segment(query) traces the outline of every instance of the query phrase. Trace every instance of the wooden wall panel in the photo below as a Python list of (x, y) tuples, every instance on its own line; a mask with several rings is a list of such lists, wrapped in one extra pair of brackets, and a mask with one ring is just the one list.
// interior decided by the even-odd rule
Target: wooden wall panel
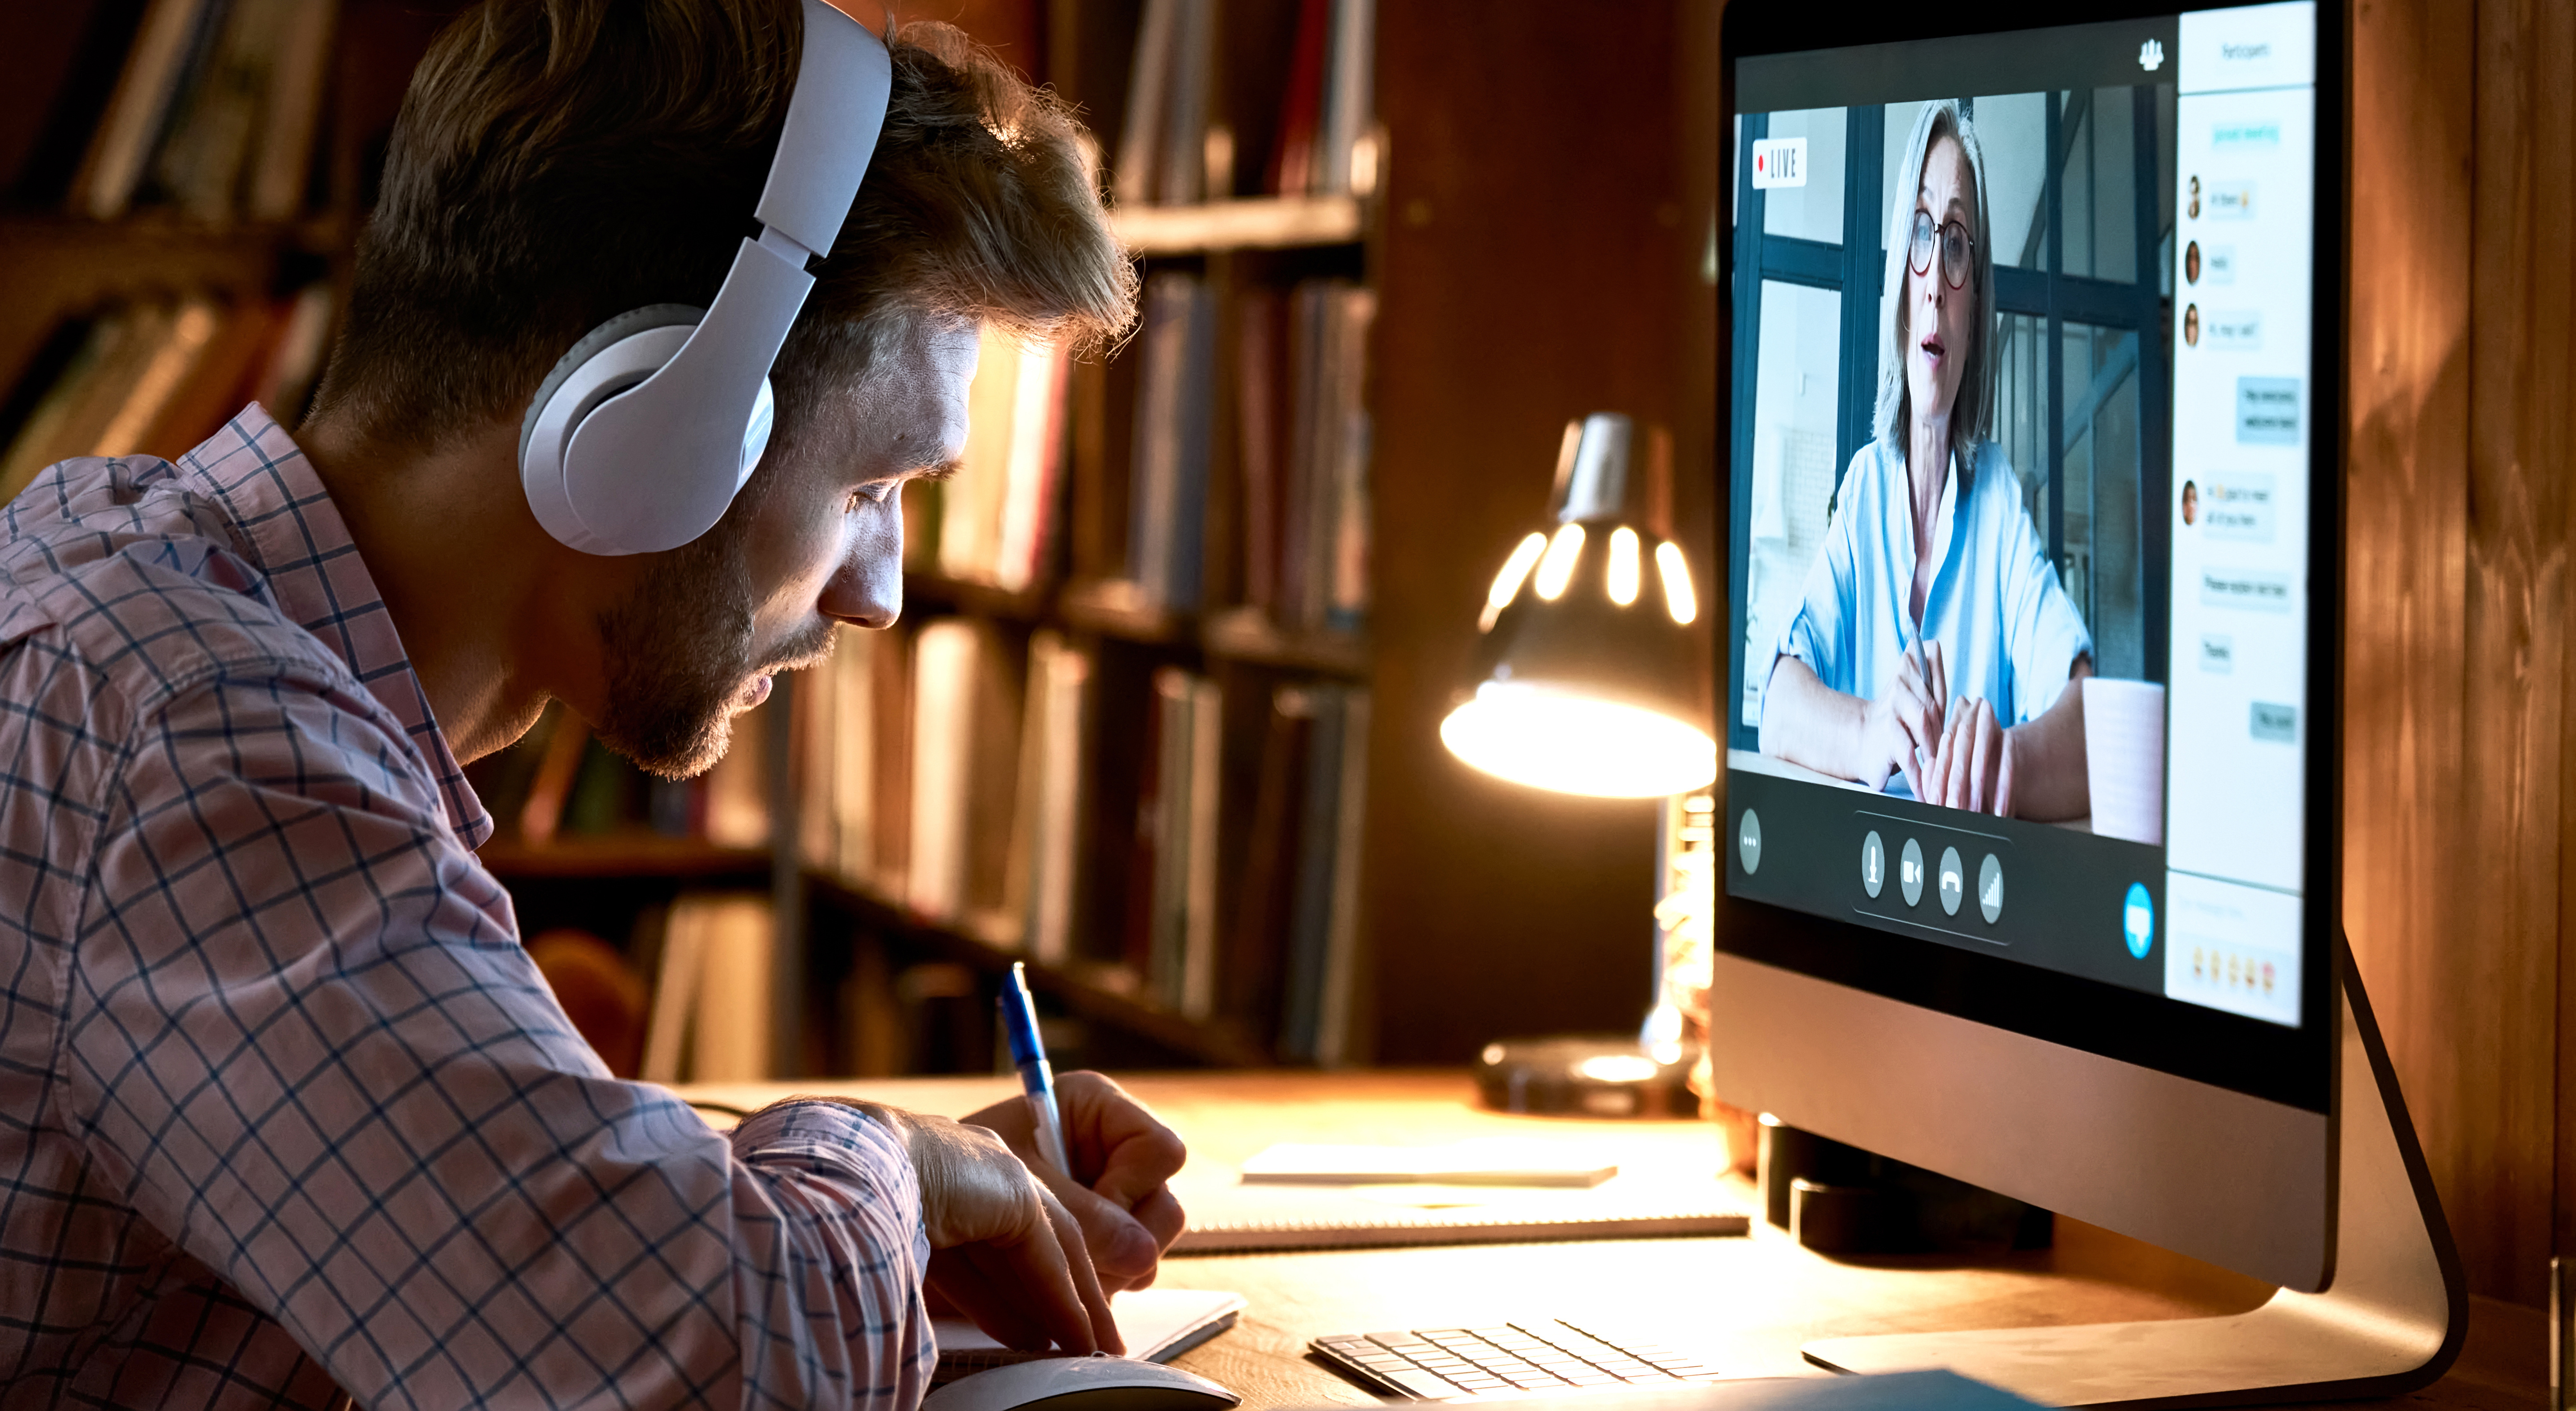
[(1591, 410), (1617, 410), (1670, 426), (1680, 397), (1710, 395), (1683, 376), (1678, 357), (1703, 229), (1683, 217), (1676, 95), (1679, 0), (1624, 0), (1576, 8), (1457, 0), (1409, 0), (1380, 6), (1379, 109), (1391, 137), (1375, 378), (1374, 709), (1365, 904), (1376, 986), (1378, 1057), (1387, 1062), (1464, 1061), (1487, 1039), (1516, 1032), (1633, 1028), (1650, 1000), (1653, 805), (1560, 798), (1490, 780), (1453, 761), (1435, 735), (1465, 670), (1483, 590), (1514, 541), (1541, 521), (1563, 422)]
[(2506, 0), (2469, 7), (2422, 0), (2370, 0), (2355, 7), (2346, 723), (2346, 923), (2476, 1292), (2528, 1302), (2541, 1300), (2558, 1199), (2561, 914), (2576, 855), (2564, 817), (2569, 767), (2569, 525), (2571, 192), (2576, 135), (2569, 122), (2570, 4)]

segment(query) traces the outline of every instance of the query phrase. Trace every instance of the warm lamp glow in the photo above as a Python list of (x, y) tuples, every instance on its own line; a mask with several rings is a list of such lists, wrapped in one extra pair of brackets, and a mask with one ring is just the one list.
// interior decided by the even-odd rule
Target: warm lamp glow
[(1520, 541), (1497, 574), (1489, 590), (1488, 600), (1479, 622), (1480, 631), (1489, 631), (1504, 608), (1508, 606), (1547, 547), (1547, 536), (1533, 531)]
[(1566, 523), (1557, 530), (1540, 563), (1535, 584), (1536, 590), (1542, 599), (1553, 602), (1562, 595), (1580, 556), (1585, 537), (1583, 527), (1578, 523)]
[(1657, 546), (1656, 560), (1664, 585), (1668, 609), (1675, 623), (1687, 626), (1695, 620), (1697, 613), (1696, 595), (1686, 563), (1679, 546), (1667, 540)]
[(1621, 525), (1612, 531), (1607, 577), (1607, 592), (1612, 601), (1622, 607), (1633, 605), (1638, 595), (1640, 572), (1639, 536), (1629, 526)]
[(1716, 745), (1708, 734), (1686, 723), (1649, 710), (1546, 686), (1488, 681), (1441, 723), (1441, 740), (1459, 759), (1485, 772), (1516, 783), (1568, 793), (1604, 797), (1651, 797), (1698, 789), (1716, 779)]

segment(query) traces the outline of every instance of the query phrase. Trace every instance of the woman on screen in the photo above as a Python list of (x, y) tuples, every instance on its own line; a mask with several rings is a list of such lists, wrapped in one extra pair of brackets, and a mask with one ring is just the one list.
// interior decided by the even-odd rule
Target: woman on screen
[(1855, 453), (1842, 478), (1824, 545), (1808, 572), (1802, 603), (1773, 651), (1761, 700), (1762, 751), (1805, 767), (1950, 806), (2050, 820), (2089, 812), (2079, 680), (2092, 673), (2092, 644), (2023, 505), (2017, 474), (1993, 439), (1996, 318), (1983, 155), (1972, 124), (1953, 102), (1929, 104), (1914, 124), (1905, 154), (1917, 178), (1892, 209), (1874, 439)]

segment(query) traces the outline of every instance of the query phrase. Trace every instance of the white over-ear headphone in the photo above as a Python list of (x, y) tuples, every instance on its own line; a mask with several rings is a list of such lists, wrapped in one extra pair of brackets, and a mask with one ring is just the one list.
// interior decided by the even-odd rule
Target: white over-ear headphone
[(891, 93), (891, 56), (875, 34), (821, 0), (803, 0), (804, 40), (798, 75), (778, 149), (755, 215), (764, 228), (757, 240), (745, 239), (711, 308), (666, 304), (632, 310), (607, 321), (573, 345), (541, 384), (524, 419), (519, 455), (523, 487), (536, 518), (558, 541), (601, 556), (656, 552), (690, 542), (716, 524), (767, 448), (775, 412), (768, 373), (814, 281), (806, 263), (830, 249), (851, 206), (881, 131)]

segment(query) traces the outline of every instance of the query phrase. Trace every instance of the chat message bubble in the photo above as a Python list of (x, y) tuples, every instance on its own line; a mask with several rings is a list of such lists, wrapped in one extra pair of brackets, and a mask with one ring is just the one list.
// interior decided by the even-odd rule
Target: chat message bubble
[(2273, 445), (2297, 445), (2301, 436), (2300, 382), (2297, 378), (2239, 377), (2236, 383), (2236, 440), (2242, 444)]

